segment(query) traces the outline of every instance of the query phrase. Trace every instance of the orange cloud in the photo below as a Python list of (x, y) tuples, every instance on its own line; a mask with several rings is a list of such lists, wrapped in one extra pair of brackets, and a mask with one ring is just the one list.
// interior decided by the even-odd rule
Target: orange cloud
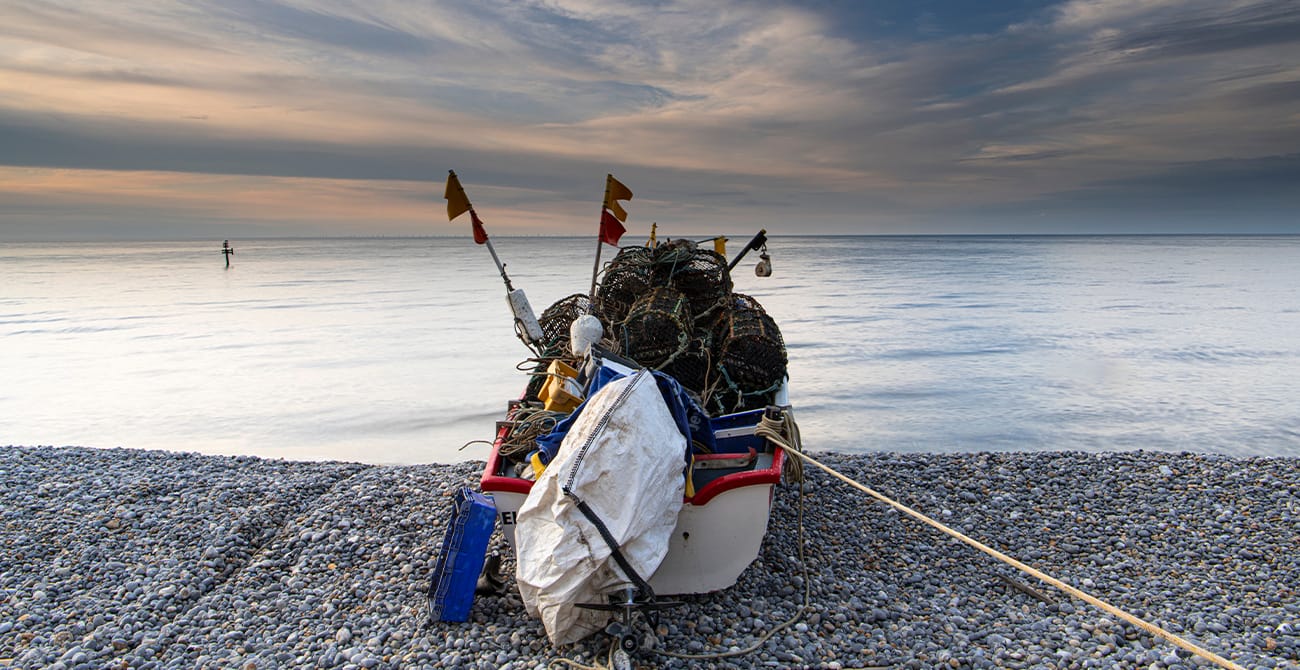
[[(0, 167), (0, 209), (16, 204), (37, 207), (57, 217), (59, 212), (109, 219), (113, 213), (129, 210), (162, 222), (171, 219), (262, 224), (295, 224), (293, 230), (345, 235), (456, 235), (466, 232), (459, 223), (447, 223), (440, 199), (442, 183), (392, 180), (356, 180), (196, 174), (192, 173)], [(586, 217), (577, 216), (579, 203), (543, 205), (532, 201), (527, 190), (476, 187), (474, 191), (490, 231), (495, 234), (581, 234), (594, 226), (582, 223), (595, 217), (595, 204), (589, 205)], [(494, 205), (493, 197), (513, 202), (507, 206)]]

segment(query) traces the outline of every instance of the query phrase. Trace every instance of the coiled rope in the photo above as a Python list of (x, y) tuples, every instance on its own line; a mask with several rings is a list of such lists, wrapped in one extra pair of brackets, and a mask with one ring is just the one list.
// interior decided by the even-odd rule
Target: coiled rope
[[(838, 479), (905, 514), (973, 547), (978, 550), (1029, 575), (1037, 578), (1079, 599), (1223, 668), (1234, 670), (1244, 670), (1242, 667), (1173, 633), (1124, 611), (998, 551), (892, 499), (858, 482), (820, 462), (803, 452), (798, 444), (789, 442), (765, 418), (756, 429), (755, 434), (765, 437), (798, 459), (812, 464)], [(793, 422), (787, 409), (785, 421)]]
[(518, 460), (537, 448), (536, 439), (551, 432), (557, 423), (568, 414), (538, 408), (520, 407), (510, 419), (515, 423), (502, 441), (498, 451), (504, 458)]

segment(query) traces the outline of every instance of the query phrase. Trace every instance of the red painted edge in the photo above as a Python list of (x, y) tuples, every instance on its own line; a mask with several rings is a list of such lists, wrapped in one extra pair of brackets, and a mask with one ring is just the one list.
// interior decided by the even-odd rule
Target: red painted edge
[(480, 488), (484, 493), (497, 492), (506, 492), (527, 495), (530, 491), (533, 483), (532, 481), (510, 476), (496, 475), (502, 465), (499, 449), (509, 430), (509, 426), (502, 426), (499, 430), (483, 473), (480, 480)]
[(768, 468), (729, 474), (714, 480), (696, 492), (695, 496), (685, 498), (683, 502), (697, 506), (704, 505), (719, 494), (735, 489), (750, 486), (769, 484), (773, 485), (779, 483), (784, 459), (784, 450), (776, 448), (773, 454), (773, 461)]
[[(780, 482), (784, 457), (784, 449), (776, 448), (773, 454), (773, 460), (769, 467), (762, 469), (729, 474), (714, 480), (699, 490), (691, 497), (684, 497), (684, 503), (699, 506), (704, 505), (719, 494), (738, 488), (759, 485), (774, 485)], [(480, 488), (484, 493), (499, 492), (515, 493), (527, 496), (531, 490), (533, 481), (511, 476), (496, 475), (502, 465), (502, 458), (499, 451), (501, 444), (508, 435), (509, 428), (503, 425), (498, 431), (483, 473), (480, 479)]]

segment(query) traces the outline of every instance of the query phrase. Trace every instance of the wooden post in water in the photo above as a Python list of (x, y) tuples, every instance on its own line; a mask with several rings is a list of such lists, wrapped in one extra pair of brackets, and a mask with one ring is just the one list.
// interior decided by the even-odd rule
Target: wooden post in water
[(235, 251), (230, 245), (228, 239), (223, 242), (222, 252), (225, 258), (226, 268), (228, 269), (230, 266), (230, 257)]

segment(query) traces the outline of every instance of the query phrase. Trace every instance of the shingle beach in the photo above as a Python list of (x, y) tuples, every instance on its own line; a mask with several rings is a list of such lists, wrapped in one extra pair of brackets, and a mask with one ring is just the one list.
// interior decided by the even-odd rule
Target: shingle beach
[[(539, 622), (528, 619), (516, 592), (476, 598), (470, 622), (426, 624), (425, 594), (456, 488), (476, 485), (483, 464), (375, 466), (111, 449), (0, 447), (0, 668), (540, 668), (563, 656), (591, 665), (603, 661), (610, 641), (601, 634), (559, 651), (549, 644)], [(1032, 453), (815, 455), (843, 473), (1103, 600), (1173, 631), (1247, 668), (1300, 668), (1300, 460), (1138, 452), (1110, 453), (1044, 452)], [(1207, 663), (871, 500), (810, 467), (803, 497), (804, 565), (798, 563), (798, 486), (780, 486), (761, 555), (733, 587), (661, 613), (655, 645), (636, 656), (642, 667), (1191, 668)], [(803, 567), (807, 568), (810, 605), (800, 620), (746, 655), (720, 659), (679, 659), (655, 651), (704, 654), (746, 647), (800, 610), (805, 590)]]

